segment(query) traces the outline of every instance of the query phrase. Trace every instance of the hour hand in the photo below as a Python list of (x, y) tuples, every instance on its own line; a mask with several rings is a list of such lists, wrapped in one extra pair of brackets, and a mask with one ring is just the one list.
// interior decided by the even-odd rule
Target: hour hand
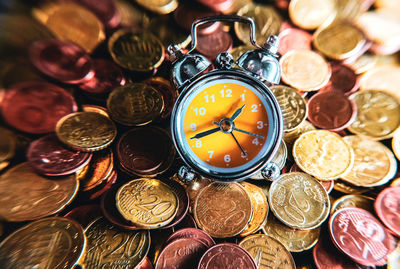
[(244, 103), (243, 106), (236, 110), (230, 119), (233, 121), (239, 116), (243, 109), (245, 105)]
[(206, 136), (214, 133), (220, 130), (220, 129), (221, 128), (217, 127), (212, 129), (199, 133), (189, 139), (199, 139)]

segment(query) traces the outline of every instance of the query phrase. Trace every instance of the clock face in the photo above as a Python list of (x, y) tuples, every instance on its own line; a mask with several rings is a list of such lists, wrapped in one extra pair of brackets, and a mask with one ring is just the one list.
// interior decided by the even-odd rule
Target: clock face
[(265, 90), (261, 88), (256, 84), (241, 78), (216, 77), (195, 83), (187, 92), (176, 108), (177, 117), (173, 119), (172, 125), (176, 125), (176, 134), (172, 133), (178, 145), (178, 152), (183, 153), (183, 158), (190, 159), (190, 162), (201, 167), (205, 171), (209, 170), (217, 173), (235, 173), (242, 172), (256, 165), (260, 162), (271, 149), (275, 147), (275, 140), (278, 132), (276, 125), (278, 117), (269, 97), (265, 94)]

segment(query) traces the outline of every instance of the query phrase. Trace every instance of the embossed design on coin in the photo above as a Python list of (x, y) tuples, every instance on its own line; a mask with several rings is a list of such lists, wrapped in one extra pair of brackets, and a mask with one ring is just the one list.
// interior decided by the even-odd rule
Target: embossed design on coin
[(57, 124), (56, 129), (56, 133), (61, 142), (75, 149), (83, 151), (95, 151), (103, 149), (109, 146), (115, 139), (117, 132), (115, 125), (109, 118), (98, 113), (92, 112), (76, 112), (63, 117)]
[(397, 168), (396, 160), (392, 152), (385, 146), (382, 143), (359, 136), (352, 135), (350, 136), (343, 137), (343, 140), (353, 149), (355, 158), (353, 167), (350, 171), (341, 177), (345, 181), (356, 186), (371, 187), (383, 185), (395, 175)]
[(131, 83), (113, 90), (107, 100), (107, 107), (111, 118), (121, 124), (131, 126), (137, 126), (144, 125), (153, 121), (161, 115), (164, 105), (163, 97), (159, 91), (149, 85), (142, 83)]
[(330, 203), (328, 195), (324, 187), (315, 179), (306, 173), (294, 172), (290, 173), (282, 174), (277, 180), (273, 182), (270, 188), (268, 198), (271, 209), (275, 216), (282, 222), (290, 227), (300, 229), (313, 229), (321, 225), (324, 220), (328, 217), (330, 210)]
[(56, 213), (62, 210), (74, 197), (78, 189), (78, 182), (75, 175), (66, 176), (55, 179), (51, 179), (38, 175), (31, 167), (28, 163), (22, 163), (9, 170), (0, 177), (0, 218), (9, 221), (23, 221), (39, 219)]
[(392, 231), (398, 236), (400, 236), (400, 187), (391, 187), (387, 188), (380, 193), (375, 201), (374, 206), (378, 216), (383, 223)]
[(30, 223), (15, 231), (0, 243), (0, 264), (4, 268), (72, 268), (80, 258), (85, 248), (86, 240), (81, 226), (74, 221), (66, 218), (55, 217), (51, 218), (47, 218)]
[(179, 94), (177, 90), (172, 87), (171, 83), (167, 80), (161, 77), (153, 77), (143, 82), (153, 87), (158, 90), (162, 94), (164, 102), (164, 107), (161, 116), (162, 119), (166, 119), (171, 113), (176, 100)]
[(320, 233), (321, 228), (319, 227), (309, 230), (302, 230), (291, 228), (277, 220), (272, 214), (270, 214), (265, 225), (264, 225), (262, 229), (265, 234), (274, 238), (284, 245), (288, 251), (293, 252), (301, 252), (309, 249), (313, 247), (317, 243)]
[(133, 222), (137, 226), (146, 229), (158, 228), (166, 225), (171, 222), (177, 213), (178, 205), (178, 200), (175, 193), (173, 191), (167, 184), (155, 179), (142, 178), (142, 179), (133, 180), (121, 186), (116, 195), (116, 202), (118, 210), (124, 218)]
[(150, 236), (148, 231), (126, 231), (118, 228), (109, 223), (105, 218), (101, 217), (93, 222), (86, 228), (85, 233), (87, 240), (87, 247), (83, 262), (84, 269), (109, 268), (118, 268), (122, 266), (125, 268), (135, 268), (146, 256), (149, 250), (150, 244)]
[(287, 132), (293, 131), (295, 129), (307, 118), (308, 112), (307, 106), (305, 101), (303, 97), (294, 89), (290, 87), (279, 85), (275, 85), (270, 88), (277, 99), (281, 108), (284, 122), (284, 131)]
[(242, 269), (256, 269), (257, 265), (252, 257), (247, 251), (235, 244), (227, 243), (223, 243), (214, 246), (206, 251), (202, 257), (197, 268), (199, 269), (225, 268), (228, 264), (231, 268)]
[(77, 171), (89, 163), (92, 156), (90, 153), (81, 152), (77, 151), (73, 151), (63, 146), (54, 134), (50, 134), (33, 141), (30, 145), (27, 152), (27, 158), (29, 162), (36, 171), (45, 175), (52, 176), (59, 176), (71, 174)]
[(304, 133), (316, 129), (309, 121), (305, 120), (296, 128), (296, 129), (290, 132), (286, 133), (284, 133), (284, 139), (285, 143), (289, 144), (293, 144), (298, 137)]
[(363, 209), (355, 208), (344, 208), (337, 211), (331, 216), (329, 223), (329, 231), (334, 244), (343, 252), (355, 261), (364, 265), (374, 265), (386, 256), (390, 251), (394, 249), (394, 240), (392, 237), (372, 214)]
[(300, 169), (313, 176), (319, 179), (323, 179), (327, 180), (336, 179), (347, 173), (352, 168), (354, 161), (354, 153), (350, 146), (337, 134), (326, 130), (313, 130), (315, 131), (310, 131), (303, 134), (295, 141), (293, 148), (293, 156), (296, 163), (300, 168)]
[(215, 245), (215, 241), (208, 234), (201, 230), (196, 228), (186, 228), (175, 231), (165, 242), (165, 244), (168, 244), (177, 239), (183, 238), (187, 238), (196, 239), (194, 240), (200, 241), (209, 248)]
[(108, 48), (114, 61), (122, 67), (137, 72), (145, 72), (150, 71), (160, 66), (164, 59), (164, 47), (161, 42), (156, 37), (149, 33), (135, 33), (130, 30), (122, 29), (113, 34), (108, 41)]
[(274, 268), (288, 269), (292, 269), (296, 268), (292, 255), (288, 251), (283, 244), (282, 244), (277, 240), (269, 236), (261, 234), (253, 235), (244, 238), (239, 244), (239, 246), (245, 249), (249, 253), (256, 262), (257, 268), (261, 269)]
[(250, 220), (252, 213), (252, 207), (249, 195), (248, 195), (243, 187), (237, 183), (219, 183), (213, 182), (202, 189), (197, 196), (193, 211), (198, 226), (212, 236), (219, 238), (231, 237), (236, 235), (243, 231)]
[(348, 66), (344, 64), (335, 62), (336, 63), (330, 63), (331, 67), (332, 73), (330, 80), (326, 86), (320, 90), (320, 92), (325, 91), (337, 91), (342, 93), (348, 95), (358, 90), (359, 83), (358, 77), (354, 70)]
[(364, 90), (355, 93), (350, 96), (350, 99), (356, 103), (358, 112), (356, 119), (348, 129), (353, 133), (367, 136), (373, 139), (380, 140), (392, 137), (400, 125), (400, 105), (396, 98), (386, 92), (375, 90)]

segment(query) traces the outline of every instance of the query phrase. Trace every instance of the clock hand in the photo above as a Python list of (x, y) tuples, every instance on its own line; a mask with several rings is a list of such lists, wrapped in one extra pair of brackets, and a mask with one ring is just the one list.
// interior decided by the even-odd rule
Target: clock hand
[(231, 134), (234, 139), (236, 143), (240, 149), (244, 157), (248, 156), (247, 155), (247, 154), (239, 143), (237, 139), (236, 138), (232, 132)]
[(232, 129), (235, 131), (241, 132), (243, 133), (257, 137), (257, 138), (264, 139), (264, 136), (263, 136), (250, 132), (240, 129), (239, 129), (235, 127), (235, 128)]
[(214, 133), (220, 130), (220, 128), (218, 127), (213, 129), (212, 129), (199, 133), (189, 139), (199, 139), (206, 136)]
[(244, 103), (243, 106), (236, 110), (232, 116), (231, 116), (230, 120), (233, 121), (239, 116), (243, 109), (245, 105)]

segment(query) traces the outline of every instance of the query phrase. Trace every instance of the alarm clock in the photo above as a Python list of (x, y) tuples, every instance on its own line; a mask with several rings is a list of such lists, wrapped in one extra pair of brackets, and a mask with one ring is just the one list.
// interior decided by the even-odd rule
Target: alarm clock
[[(265, 178), (273, 179), (279, 176), (280, 170), (272, 160), (280, 145), (282, 139), (283, 129), (282, 113), (278, 102), (268, 86), (279, 83), (281, 74), (277, 54), (279, 40), (277, 36), (270, 36), (265, 44), (261, 46), (256, 43), (255, 28), (254, 21), (250, 18), (233, 15), (219, 15), (198, 20), (193, 23), (191, 31), (191, 48), (185, 53), (176, 45), (170, 45), (167, 50), (172, 63), (172, 71), (171, 78), (174, 85), (180, 93), (174, 106), (171, 116), (171, 137), (178, 153), (185, 164), (179, 169), (178, 177), (185, 181), (193, 179), (197, 174), (215, 181), (224, 182), (235, 182), (244, 180), (260, 172)], [(250, 24), (250, 41), (255, 48), (242, 54), (236, 62), (230, 53), (222, 52), (217, 57), (213, 69), (210, 61), (204, 56), (194, 52), (197, 42), (197, 28), (204, 24), (217, 21), (221, 21)]]

